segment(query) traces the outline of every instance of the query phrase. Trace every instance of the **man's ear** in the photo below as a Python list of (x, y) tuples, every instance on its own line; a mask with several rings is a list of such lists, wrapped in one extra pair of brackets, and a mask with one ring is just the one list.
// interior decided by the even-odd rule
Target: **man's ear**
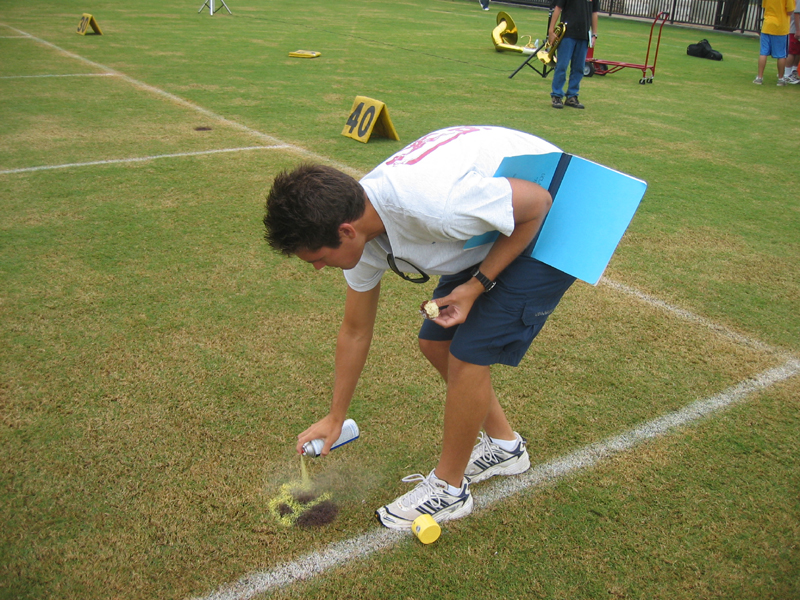
[(357, 233), (354, 226), (349, 223), (344, 223), (339, 226), (338, 231), (341, 239), (354, 239)]

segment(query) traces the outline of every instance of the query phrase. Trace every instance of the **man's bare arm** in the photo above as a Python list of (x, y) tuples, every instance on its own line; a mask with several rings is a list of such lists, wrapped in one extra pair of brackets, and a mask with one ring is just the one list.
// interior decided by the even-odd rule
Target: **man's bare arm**
[(335, 377), (332, 402), (328, 415), (298, 435), (297, 452), (301, 453), (303, 444), (314, 439), (326, 439), (321, 454), (327, 455), (333, 442), (338, 438), (356, 387), (366, 361), (371, 343), (377, 311), (380, 289), (379, 285), (367, 292), (358, 292), (348, 287), (345, 303), (345, 314), (338, 334), (335, 359)]

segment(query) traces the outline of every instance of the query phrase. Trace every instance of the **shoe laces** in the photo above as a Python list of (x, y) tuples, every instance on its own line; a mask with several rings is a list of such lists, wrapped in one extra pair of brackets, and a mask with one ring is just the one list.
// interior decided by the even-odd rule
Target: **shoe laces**
[(404, 508), (414, 508), (428, 500), (436, 507), (440, 507), (444, 504), (442, 497), (447, 491), (433, 483), (434, 470), (427, 476), (418, 473), (404, 477), (401, 481), (408, 483), (419, 482), (414, 489), (409, 492), (398, 499), (398, 504)]
[(492, 462), (496, 460), (497, 456), (497, 451), (501, 450), (497, 445), (492, 443), (490, 437), (481, 431), (478, 443), (473, 449), (470, 460), (470, 462), (478, 459), (482, 459), (488, 462)]

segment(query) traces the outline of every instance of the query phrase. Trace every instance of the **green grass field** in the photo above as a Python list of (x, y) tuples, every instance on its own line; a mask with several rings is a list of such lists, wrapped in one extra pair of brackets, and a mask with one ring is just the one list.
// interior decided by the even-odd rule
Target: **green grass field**
[[(508, 79), (524, 57), (495, 51), (490, 38), (498, 8), (511, 13), (522, 36), (544, 37), (546, 11), (457, 0), (305, 0), (293, 3), (229, 0), (234, 15), (197, 13), (201, 1), (5, 0), (0, 5), (0, 207), (0, 532), (0, 598), (203, 598), (251, 573), (263, 573), (374, 531), (373, 510), (406, 490), (402, 476), (432, 469), (438, 456), (444, 387), (416, 350), (417, 307), (433, 290), (386, 277), (372, 353), (350, 412), (364, 432), (358, 442), (310, 465), (312, 476), (332, 491), (341, 511), (335, 523), (318, 529), (284, 528), (265, 508), (280, 486), (300, 475), (294, 436), (327, 411), (335, 343), (345, 286), (342, 274), (278, 256), (262, 241), (263, 200), (275, 173), (305, 160), (325, 161), (359, 175), (429, 130), (457, 124), (493, 124), (529, 131), (569, 151), (648, 181), (647, 193), (600, 286), (576, 283), (518, 369), (495, 370), (497, 392), (537, 464), (548, 463), (788, 364), (789, 375), (714, 414), (486, 507), (445, 527), (440, 541), (425, 547), (410, 536), (359, 559), (343, 561), (322, 574), (269, 591), (273, 598), (665, 598), (800, 598), (800, 405), (800, 209), (795, 168), (800, 86), (776, 87), (775, 61), (769, 61), (764, 86), (753, 86), (759, 45), (755, 37), (664, 26), (654, 84), (641, 86), (635, 69), (582, 81), (583, 111), (550, 109), (550, 81), (527, 69)], [(650, 22), (601, 17), (597, 58), (642, 63)], [(385, 101), (401, 142), (375, 137), (364, 145), (340, 134), (357, 94)], [(724, 56), (722, 63), (687, 57), (686, 46), (706, 37)], [(83, 12), (94, 14), (104, 35), (75, 34)], [(297, 48), (321, 51), (317, 60), (288, 58)], [(476, 499), (494, 493), (496, 482), (475, 486)]]

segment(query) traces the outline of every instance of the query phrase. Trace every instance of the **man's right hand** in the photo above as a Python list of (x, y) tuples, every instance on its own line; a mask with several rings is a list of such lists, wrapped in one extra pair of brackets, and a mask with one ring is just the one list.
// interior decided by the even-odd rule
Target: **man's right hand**
[(329, 455), (331, 445), (338, 439), (341, 434), (344, 419), (340, 420), (329, 414), (325, 417), (298, 435), (298, 442), (296, 447), (298, 454), (303, 454), (303, 445), (308, 442), (315, 439), (324, 439), (324, 444), (320, 454), (323, 456)]

